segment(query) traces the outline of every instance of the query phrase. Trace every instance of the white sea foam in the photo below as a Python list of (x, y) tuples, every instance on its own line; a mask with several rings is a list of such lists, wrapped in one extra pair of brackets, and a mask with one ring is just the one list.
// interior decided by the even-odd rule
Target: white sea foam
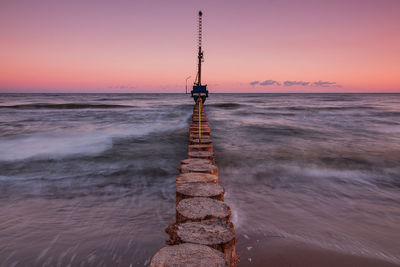
[(54, 159), (62, 157), (80, 155), (96, 155), (112, 147), (114, 138), (136, 137), (143, 136), (153, 132), (161, 132), (176, 129), (185, 125), (185, 120), (183, 119), (176, 124), (159, 123), (130, 126), (123, 126), (98, 129), (74, 130), (68, 130), (36, 133), (17, 137), (7, 138), (0, 139), (0, 161), (10, 161), (21, 160), (34, 157)]

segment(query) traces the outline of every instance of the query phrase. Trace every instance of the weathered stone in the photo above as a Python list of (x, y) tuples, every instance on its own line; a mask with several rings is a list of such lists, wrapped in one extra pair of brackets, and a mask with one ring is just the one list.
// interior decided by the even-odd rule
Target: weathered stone
[(150, 264), (150, 267), (185, 267), (189, 266), (198, 267), (226, 267), (227, 263), (224, 258), (224, 254), (219, 251), (204, 245), (186, 243), (181, 245), (169, 246), (165, 247), (159, 250), (153, 257)]

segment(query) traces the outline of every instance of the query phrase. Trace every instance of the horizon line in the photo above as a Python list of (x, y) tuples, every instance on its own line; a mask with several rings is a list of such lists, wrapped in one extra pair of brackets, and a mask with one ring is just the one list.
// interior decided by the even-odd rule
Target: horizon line
[[(366, 92), (357, 92), (353, 91), (349, 92), (344, 91), (332, 92), (209, 92), (209, 94), (400, 94), (400, 89), (399, 91), (387, 92), (380, 92), (376, 91)], [(1, 92), (0, 90), (0, 94), (179, 94), (190, 95), (190, 93), (186, 94), (187, 93), (175, 92)]]

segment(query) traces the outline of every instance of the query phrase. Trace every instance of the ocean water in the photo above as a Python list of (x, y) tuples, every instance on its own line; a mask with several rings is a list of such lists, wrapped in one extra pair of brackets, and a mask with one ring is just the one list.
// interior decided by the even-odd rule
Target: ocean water
[[(0, 266), (146, 266), (155, 251), (164, 246), (167, 236), (163, 231), (170, 221), (174, 221), (175, 185), (179, 160), (186, 158), (188, 129), (194, 102), (185, 94), (0, 94)], [(328, 249), (400, 263), (400, 94), (211, 94), (206, 103), (206, 111), (211, 127), (221, 183), (227, 191), (226, 201), (231, 207), (237, 234), (239, 238), (238, 251), (247, 251), (239, 242), (245, 238), (247, 244), (258, 240), (279, 237), (292, 239)]]

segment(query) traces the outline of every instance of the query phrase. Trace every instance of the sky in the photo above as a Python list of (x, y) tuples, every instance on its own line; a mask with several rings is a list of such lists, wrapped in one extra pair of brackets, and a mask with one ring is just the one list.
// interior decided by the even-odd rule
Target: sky
[(193, 1), (155, 0), (112, 0), (108, 1), (96, 0), (0, 0), (0, 92), (185, 92), (185, 78), (191, 76), (187, 83), (190, 89), (196, 75), (198, 10), (203, 10), (203, 47), (205, 60), (203, 64), (202, 82), (207, 84), (210, 92), (400, 92), (400, 0), (266, 0), (262, 1), (214, 0)]

